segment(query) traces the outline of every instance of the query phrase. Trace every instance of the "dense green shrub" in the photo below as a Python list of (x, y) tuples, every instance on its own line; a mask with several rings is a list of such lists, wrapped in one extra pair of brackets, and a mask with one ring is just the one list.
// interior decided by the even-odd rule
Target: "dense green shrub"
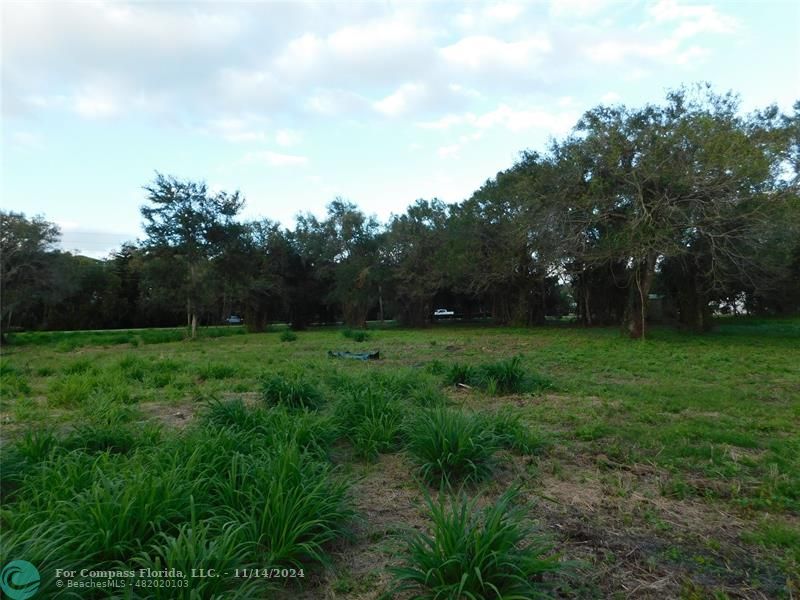
[(452, 385), (463, 384), (480, 388), (492, 395), (501, 395), (530, 392), (540, 392), (552, 387), (551, 382), (539, 374), (526, 372), (522, 365), (522, 357), (516, 356), (511, 358), (476, 366), (453, 363), (445, 372), (445, 381)]
[(485, 427), (485, 421), (476, 415), (464, 413), (458, 410), (440, 407), (424, 411), (411, 421), (408, 430), (410, 452), (420, 467), (421, 475), (431, 484), (451, 484), (461, 481), (474, 481), (482, 479), (490, 472), (494, 454), (498, 448), (496, 440), (492, 432)]
[(485, 420), (487, 430), (491, 431), (499, 445), (510, 450), (523, 454), (532, 454), (538, 452), (545, 446), (546, 442), (539, 433), (531, 429), (528, 425), (524, 423), (520, 415), (510, 408), (506, 407), (495, 413), (481, 415)]
[(239, 370), (236, 366), (228, 364), (214, 363), (208, 363), (200, 367), (199, 367), (197, 371), (200, 378), (207, 380), (220, 380), (234, 377), (238, 374)]
[[(347, 485), (317, 448), (327, 449), (336, 431), (331, 422), (316, 414), (278, 407), (249, 409), (240, 403), (217, 403), (191, 429), (144, 448), (141, 439), (125, 454), (68, 442), (72, 439), (87, 440), (87, 435), (72, 433), (62, 442), (51, 434), (31, 434), (13, 446), (13, 453), (3, 453), (4, 465), (16, 460), (15, 491), (8, 501), (4, 498), (2, 561), (23, 555), (45, 573), (39, 594), (51, 596), (57, 591), (50, 573), (57, 568), (68, 568), (89, 562), (98, 570), (121, 564), (185, 568), (201, 564), (208, 568), (296, 566), (307, 570), (327, 560), (327, 544), (343, 534), (352, 513), (347, 501)], [(230, 578), (195, 582), (185, 598), (220, 596), (264, 596), (263, 581), (232, 589)], [(85, 424), (109, 439), (116, 428), (135, 424), (129, 406), (96, 406), (97, 415)], [(149, 597), (177, 597), (171, 592)]]
[(284, 330), (279, 337), (282, 342), (292, 342), (297, 341), (298, 337), (296, 333), (290, 330)]
[(376, 386), (353, 388), (336, 406), (336, 412), (338, 423), (360, 456), (369, 459), (374, 459), (381, 453), (389, 452), (399, 448), (403, 431), (402, 426), (406, 411), (405, 405), (394, 395)]
[(342, 335), (346, 338), (350, 339), (356, 342), (364, 342), (370, 338), (369, 332), (362, 330), (355, 330), (347, 328), (342, 331)]
[(316, 409), (323, 403), (323, 397), (319, 388), (301, 373), (297, 373), (284, 375), (275, 373), (270, 373), (262, 377), (262, 396), (265, 402), (270, 405), (282, 405), (292, 408), (301, 409), (305, 408)]
[(426, 497), (432, 521), (431, 533), (415, 532), (409, 537), (403, 557), (405, 564), (393, 570), (397, 592), (411, 592), (414, 598), (427, 599), (512, 599), (523, 600), (547, 596), (540, 582), (543, 573), (557, 571), (560, 567), (558, 561), (549, 556), (550, 548), (536, 537), (531, 528), (525, 525), (520, 512), (511, 508), (515, 495), (513, 491), (503, 496), (500, 501), (482, 510), (477, 509), (477, 500), (469, 501), (463, 496), (448, 503), (441, 495), (437, 502)]

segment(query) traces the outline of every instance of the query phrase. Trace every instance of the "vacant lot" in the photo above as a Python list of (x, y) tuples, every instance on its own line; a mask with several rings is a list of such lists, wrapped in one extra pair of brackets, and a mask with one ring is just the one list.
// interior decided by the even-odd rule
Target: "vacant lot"
[[(384, 594), (456, 597), (469, 591), (490, 598), (491, 581), (506, 595), (576, 597), (791, 598), (800, 591), (800, 320), (728, 320), (706, 337), (656, 329), (645, 342), (631, 342), (614, 329), (547, 328), (535, 329), (439, 326), (426, 330), (376, 329), (363, 334), (335, 329), (247, 334), (236, 328), (210, 329), (198, 341), (181, 341), (182, 332), (168, 330), (94, 333), (22, 334), (2, 354), (2, 562), (25, 559), (40, 568), (42, 597), (68, 592), (56, 587), (55, 569), (213, 568), (224, 577), (188, 579), (198, 597), (377, 598)], [(380, 351), (381, 360), (365, 362), (328, 357), (327, 350)], [(293, 568), (295, 577), (241, 577), (244, 567)], [(189, 598), (189, 589), (134, 589), (134, 597)], [(509, 562), (502, 567), (473, 555), (478, 547)], [(514, 567), (523, 581), (505, 581), (499, 571)], [(106, 596), (108, 592), (72, 591), (77, 597)], [(487, 541), (493, 526), (504, 534)]]

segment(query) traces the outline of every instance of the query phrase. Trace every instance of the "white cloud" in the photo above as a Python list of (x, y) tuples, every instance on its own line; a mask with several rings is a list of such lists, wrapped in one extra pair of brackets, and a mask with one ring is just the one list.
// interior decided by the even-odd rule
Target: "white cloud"
[(662, 0), (650, 6), (648, 11), (655, 21), (660, 23), (675, 21), (681, 22), (675, 32), (676, 39), (684, 39), (702, 33), (716, 33), (721, 34), (734, 32), (739, 26), (738, 21), (732, 17), (719, 13), (713, 5), (688, 5), (682, 4), (676, 0)]
[(519, 17), (524, 11), (525, 7), (520, 4), (504, 3), (487, 6), (484, 10), (485, 16), (496, 21), (504, 23), (513, 21)]
[(575, 18), (585, 18), (594, 16), (606, 10), (609, 4), (609, 0), (551, 0), (549, 10), (550, 14), (556, 17)]
[(440, 50), (441, 54), (447, 63), (455, 66), (473, 70), (492, 69), (498, 68), (519, 70), (531, 67), (539, 63), (544, 55), (552, 49), (549, 39), (543, 35), (529, 37), (522, 40), (511, 42), (504, 41), (494, 37), (482, 35), (466, 37)]
[(35, 149), (43, 147), (43, 139), (41, 135), (37, 133), (29, 131), (16, 131), (10, 134), (10, 140), (13, 145), (21, 148), (30, 149)]
[(281, 129), (275, 133), (275, 140), (278, 145), (286, 147), (297, 145), (301, 139), (301, 135), (299, 132), (289, 129)]
[(451, 114), (443, 117), (436, 121), (418, 123), (419, 127), (425, 129), (444, 130), (457, 126), (468, 125), (478, 129), (485, 130), (501, 127), (513, 132), (518, 132), (530, 129), (540, 129), (553, 134), (560, 134), (569, 131), (578, 119), (578, 114), (571, 104), (561, 110), (554, 112), (539, 108), (524, 108), (516, 109), (502, 103), (497, 108), (479, 115), (470, 112), (459, 115)]
[(285, 154), (268, 151), (260, 151), (256, 152), (249, 152), (243, 157), (243, 162), (247, 164), (262, 164), (273, 167), (293, 167), (306, 165), (308, 162), (308, 158), (304, 156)]
[(401, 115), (410, 111), (415, 105), (425, 98), (427, 90), (423, 85), (416, 83), (408, 83), (403, 85), (394, 92), (381, 100), (373, 104), (375, 110), (387, 116), (393, 117)]
[(246, 142), (262, 142), (266, 140), (267, 134), (251, 119), (235, 117), (221, 117), (223, 118), (214, 119), (209, 122), (207, 132), (221, 137), (227, 141), (235, 143)]
[(326, 116), (334, 116), (350, 114), (356, 114), (364, 111), (370, 107), (370, 103), (360, 95), (348, 90), (340, 89), (327, 89), (315, 90), (305, 103), (305, 108), (311, 112)]
[(475, 116), (471, 113), (463, 115), (448, 114), (434, 121), (421, 122), (416, 125), (424, 129), (431, 129), (438, 130), (447, 129), (453, 126), (459, 125), (470, 121), (474, 121)]
[(452, 145), (443, 146), (437, 149), (437, 153), (439, 157), (444, 158), (454, 157), (458, 155), (462, 145), (460, 144), (450, 144)]
[(613, 91), (610, 91), (602, 95), (600, 99), (602, 103), (607, 104), (613, 104), (618, 102), (621, 100), (621, 96), (617, 93)]
[(73, 100), (73, 109), (81, 116), (88, 119), (100, 119), (113, 117), (120, 114), (120, 104), (113, 94), (106, 90), (99, 87), (92, 86), (84, 89), (76, 93)]

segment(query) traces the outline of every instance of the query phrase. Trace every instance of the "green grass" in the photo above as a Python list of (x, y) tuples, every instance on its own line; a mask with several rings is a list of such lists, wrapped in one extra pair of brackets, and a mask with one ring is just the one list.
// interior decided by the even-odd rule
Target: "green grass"
[(551, 548), (525, 523), (521, 511), (511, 508), (517, 494), (513, 490), (504, 495), (498, 502), (482, 510), (478, 509), (476, 500), (470, 500), (463, 496), (449, 501), (443, 497), (434, 500), (426, 497), (426, 504), (431, 516), (432, 526), (430, 533), (414, 532), (408, 539), (403, 556), (404, 565), (393, 570), (398, 592), (412, 592), (414, 598), (458, 600), (462, 598), (505, 598), (518, 600), (548, 597), (541, 582), (542, 574), (558, 571), (561, 567), (558, 561), (550, 556)]
[(397, 395), (383, 387), (373, 385), (363, 387), (353, 386), (337, 404), (336, 411), (339, 424), (358, 454), (366, 459), (375, 459), (381, 453), (386, 453), (399, 449), (404, 436), (402, 428), (408, 409)]
[(301, 374), (296, 372), (287, 374), (269, 373), (263, 377), (262, 390), (262, 397), (267, 404), (284, 406), (297, 409), (315, 409), (320, 407), (324, 401), (323, 395), (314, 382), (310, 381)]
[(498, 441), (491, 430), (486, 428), (484, 421), (479, 416), (447, 408), (435, 408), (422, 412), (408, 424), (409, 451), (419, 466), (422, 477), (430, 483), (437, 485), (449, 485), (464, 482), (476, 482), (488, 476), (493, 465), (495, 452), (498, 447)]
[[(616, 330), (559, 326), (534, 329), (439, 325), (426, 330), (381, 329), (381, 361), (329, 361), (325, 353), (343, 343), (341, 328), (308, 329), (288, 345), (273, 333), (246, 334), (242, 328), (203, 329), (197, 342), (188, 342), (183, 329), (15, 334), (0, 356), (2, 562), (22, 556), (41, 567), (44, 596), (53, 592), (52, 568), (112, 564), (175, 564), (201, 556), (212, 565), (281, 563), (310, 565), (316, 574), (305, 583), (311, 596), (332, 596), (336, 579), (323, 565), (346, 568), (362, 593), (380, 595), (380, 577), (350, 565), (349, 535), (380, 565), (393, 564), (397, 541), (378, 541), (409, 518), (406, 494), (421, 501), (414, 476), (444, 491), (443, 502), (452, 521), (450, 500), (461, 502), (457, 490), (493, 503), (510, 487), (519, 487), (522, 499), (541, 497), (548, 510), (520, 509), (549, 523), (564, 559), (591, 550), (598, 563), (566, 584), (556, 572), (543, 579), (561, 582), (557, 594), (569, 597), (609, 597), (624, 590), (599, 573), (622, 573), (643, 541), (653, 545), (652, 568), (675, 576), (700, 597), (757, 591), (768, 597), (787, 597), (798, 585), (800, 479), (800, 319), (732, 319), (703, 336), (657, 327), (645, 342), (631, 342)], [(292, 597), (299, 581), (278, 592), (268, 583), (223, 581), (194, 581), (197, 596)], [(420, 511), (419, 531), (435, 531), (431, 507)], [(714, 526), (715, 515), (733, 515), (741, 530)], [(597, 546), (598, 531), (620, 543), (612, 548)], [(538, 537), (522, 526), (526, 544), (538, 544)], [(355, 505), (362, 509), (353, 531), (348, 528)], [(680, 596), (681, 588), (669, 588), (664, 595)], [(709, 520), (686, 521), (699, 512)], [(424, 585), (412, 593), (429, 595)], [(556, 497), (563, 484), (570, 493)]]
[(362, 342), (366, 341), (370, 339), (370, 335), (367, 331), (361, 330), (354, 330), (349, 328), (345, 328), (342, 332), (343, 337), (350, 339), (356, 342)]
[(298, 338), (297, 334), (290, 330), (284, 330), (279, 337), (282, 342), (295, 342)]
[(503, 395), (541, 392), (552, 388), (553, 384), (550, 380), (538, 373), (526, 371), (523, 365), (523, 360), (521, 356), (514, 356), (510, 358), (479, 365), (472, 365), (456, 363), (451, 365), (446, 369), (445, 376), (446, 381), (451, 385), (462, 384), (483, 389), (490, 395)]

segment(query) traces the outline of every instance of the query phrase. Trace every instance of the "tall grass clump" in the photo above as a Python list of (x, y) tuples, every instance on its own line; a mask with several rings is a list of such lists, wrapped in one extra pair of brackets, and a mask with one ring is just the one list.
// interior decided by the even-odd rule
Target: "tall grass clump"
[(281, 405), (296, 409), (318, 409), (323, 403), (323, 397), (319, 388), (312, 382), (305, 378), (302, 373), (283, 374), (269, 373), (262, 377), (262, 398), (269, 405)]
[(182, 341), (187, 338), (187, 331), (180, 329), (153, 329), (149, 330), (143, 330), (139, 332), (139, 338), (144, 345), (155, 344), (168, 343)]
[(21, 484), (25, 476), (39, 465), (48, 460), (59, 445), (59, 441), (52, 431), (44, 429), (27, 430), (15, 443), (4, 447), (0, 455), (0, 497), (4, 503), (10, 499)]
[(227, 514), (236, 523), (242, 526), (243, 540), (253, 544), (252, 560), (258, 560), (267, 565), (282, 565), (308, 569), (310, 563), (328, 563), (325, 545), (344, 534), (346, 524), (354, 514), (346, 502), (347, 482), (332, 473), (330, 466), (301, 451), (295, 444), (281, 444), (256, 462), (247, 466), (247, 475), (232, 483), (240, 491), (239, 502), (233, 502)]
[(521, 454), (534, 454), (542, 450), (547, 444), (546, 440), (540, 434), (529, 427), (518, 413), (507, 407), (492, 414), (483, 414), (486, 428), (493, 433), (498, 444), (502, 447)]
[(337, 421), (359, 456), (373, 460), (381, 453), (386, 453), (399, 449), (403, 435), (402, 425), (406, 412), (405, 405), (399, 401), (397, 397), (374, 385), (351, 389), (339, 402), (336, 407)]
[(423, 478), (431, 484), (447, 485), (459, 482), (469, 482), (483, 479), (490, 473), (495, 452), (498, 448), (496, 440), (492, 432), (486, 429), (484, 420), (473, 414), (469, 414), (453, 409), (438, 407), (423, 412), (410, 422), (408, 429), (409, 442), (408, 447), (412, 456), (418, 464)]
[(560, 563), (549, 555), (550, 550), (525, 523), (520, 512), (511, 507), (517, 493), (513, 490), (502, 497), (499, 502), (482, 510), (478, 509), (476, 498), (470, 501), (463, 496), (448, 502), (441, 495), (437, 501), (426, 498), (432, 522), (430, 533), (416, 532), (407, 540), (402, 567), (392, 568), (397, 592), (411, 592), (412, 597), (422, 599), (506, 599), (525, 600), (535, 598), (548, 597), (541, 581), (543, 574), (559, 570)]
[(418, 369), (404, 369), (387, 373), (382, 372), (371, 374), (368, 385), (376, 385), (387, 392), (402, 401), (408, 401), (418, 406), (428, 408), (445, 405), (446, 399), (435, 379), (425, 372)]
[(0, 399), (9, 399), (29, 395), (32, 389), (27, 379), (23, 373), (14, 367), (3, 362), (0, 366)]
[(206, 380), (217, 380), (228, 379), (234, 377), (238, 374), (239, 370), (236, 366), (228, 364), (216, 363), (209, 363), (199, 367), (198, 371), (197, 371), (200, 378)]
[(297, 341), (298, 337), (296, 333), (292, 331), (287, 329), (282, 332), (279, 339), (283, 342), (292, 342)]
[(281, 443), (295, 443), (302, 450), (320, 457), (327, 457), (329, 447), (337, 437), (337, 429), (331, 417), (322, 416), (315, 412), (305, 410), (299, 411), (282, 406), (277, 406), (267, 409), (246, 406), (240, 398), (228, 401), (211, 400), (203, 419), (204, 424), (215, 429), (226, 429), (245, 434), (255, 447), (266, 448)]
[(125, 454), (143, 446), (154, 446), (159, 440), (161, 432), (157, 425), (149, 424), (135, 424), (134, 420), (139, 416), (137, 410), (133, 407), (115, 400), (111, 397), (104, 397), (96, 393), (81, 408), (81, 418), (61, 444), (69, 450), (79, 449), (89, 453), (107, 452)]
[(476, 366), (460, 364), (454, 364), (445, 370), (445, 381), (451, 385), (463, 384), (482, 389), (491, 395), (504, 395), (517, 393), (538, 392), (551, 388), (552, 384), (548, 379), (536, 373), (526, 372), (522, 364), (522, 359), (519, 355), (511, 358)]
[(346, 338), (350, 339), (356, 342), (363, 342), (369, 339), (370, 336), (368, 332), (363, 330), (354, 330), (350, 328), (345, 328), (347, 329), (342, 330), (342, 335)]
[(58, 407), (71, 407), (79, 405), (87, 400), (95, 388), (96, 381), (94, 377), (84, 374), (68, 374), (53, 381), (50, 385), (48, 391), (48, 403), (53, 406)]
[[(132, 562), (136, 569), (148, 568), (155, 571), (172, 568), (176, 568), (186, 573), (199, 564), (209, 571), (213, 569), (217, 573), (231, 573), (236, 569), (253, 568), (253, 563), (249, 561), (252, 545), (242, 541), (242, 526), (231, 523), (218, 524), (214, 520), (201, 522), (194, 518), (191, 522), (180, 525), (174, 534), (160, 533), (150, 547), (138, 555)], [(222, 576), (216, 577), (193, 578), (190, 586), (179, 588), (155, 587), (147, 589), (147, 597), (153, 600), (196, 600), (200, 598), (251, 598), (263, 596), (263, 583), (257, 578), (237, 578)]]

